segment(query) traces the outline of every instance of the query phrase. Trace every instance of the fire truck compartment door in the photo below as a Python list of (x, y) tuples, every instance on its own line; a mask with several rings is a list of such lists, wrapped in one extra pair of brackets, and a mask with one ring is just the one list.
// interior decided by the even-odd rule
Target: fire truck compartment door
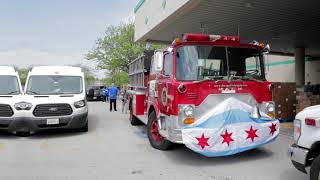
[(170, 94), (172, 89), (171, 88), (171, 78), (169, 77), (163, 76), (157, 80), (157, 94), (158, 96), (157, 101), (158, 99), (159, 108), (163, 113), (167, 114), (169, 113), (172, 101), (171, 96)]

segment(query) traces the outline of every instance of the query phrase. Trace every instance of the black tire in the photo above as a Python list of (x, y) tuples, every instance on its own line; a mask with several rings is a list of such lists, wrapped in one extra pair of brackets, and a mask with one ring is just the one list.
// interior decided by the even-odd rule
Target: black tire
[(130, 110), (130, 117), (129, 118), (131, 119), (129, 119), (132, 126), (142, 125), (142, 123), (138, 118), (134, 116), (132, 110)]
[(154, 112), (152, 112), (149, 116), (148, 120), (147, 129), (147, 133), (149, 141), (152, 147), (159, 150), (166, 151), (164, 150), (169, 150), (173, 148), (173, 143), (169, 141), (162, 137), (162, 139), (160, 141), (155, 139), (154, 138), (152, 134), (152, 124), (154, 123), (158, 123), (154, 121), (157, 121), (156, 113)]
[(310, 180), (319, 180), (320, 176), (319, 173), (320, 175), (320, 156), (318, 156), (313, 162), (310, 169)]
[(83, 127), (78, 129), (78, 132), (88, 132), (88, 120), (87, 122)]

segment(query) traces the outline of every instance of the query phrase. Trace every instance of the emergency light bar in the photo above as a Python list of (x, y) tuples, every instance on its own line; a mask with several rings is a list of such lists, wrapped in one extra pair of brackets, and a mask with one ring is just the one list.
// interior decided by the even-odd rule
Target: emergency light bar
[(238, 36), (230, 36), (218, 35), (214, 35), (198, 34), (192, 34), (188, 33), (184, 35), (183, 40), (184, 41), (218, 41), (216, 40), (229, 41), (240, 42), (240, 37)]

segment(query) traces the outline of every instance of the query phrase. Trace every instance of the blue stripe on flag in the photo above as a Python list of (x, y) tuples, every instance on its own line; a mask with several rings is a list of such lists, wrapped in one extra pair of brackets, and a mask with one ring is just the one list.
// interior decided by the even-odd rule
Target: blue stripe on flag
[[(258, 119), (254, 119), (250, 118), (250, 113), (242, 110), (237, 109), (234, 109), (230, 110), (218, 115), (210, 117), (205, 121), (197, 126), (195, 127), (210, 129), (216, 128), (220, 128), (230, 124), (240, 123), (249, 122), (262, 123), (271, 122), (268, 120)], [(195, 128), (190, 126), (186, 128)]]

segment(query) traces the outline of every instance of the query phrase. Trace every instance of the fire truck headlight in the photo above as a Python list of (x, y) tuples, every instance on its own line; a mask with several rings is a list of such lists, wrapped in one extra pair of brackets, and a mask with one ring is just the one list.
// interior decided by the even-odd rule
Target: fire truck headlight
[(265, 102), (261, 104), (259, 110), (260, 108), (260, 111), (264, 113), (270, 118), (274, 119), (275, 117), (275, 106), (274, 102)]
[(267, 103), (266, 108), (266, 109), (269, 113), (273, 113), (275, 111), (275, 107), (274, 103)]
[(189, 105), (184, 108), (184, 112), (185, 116), (189, 117), (193, 117), (194, 115), (194, 107), (190, 105)]
[(194, 115), (195, 113), (195, 109), (194, 105), (188, 104), (180, 104), (179, 106), (178, 104), (179, 110), (179, 112), (178, 112), (181, 125), (183, 126), (193, 124), (195, 121)]

